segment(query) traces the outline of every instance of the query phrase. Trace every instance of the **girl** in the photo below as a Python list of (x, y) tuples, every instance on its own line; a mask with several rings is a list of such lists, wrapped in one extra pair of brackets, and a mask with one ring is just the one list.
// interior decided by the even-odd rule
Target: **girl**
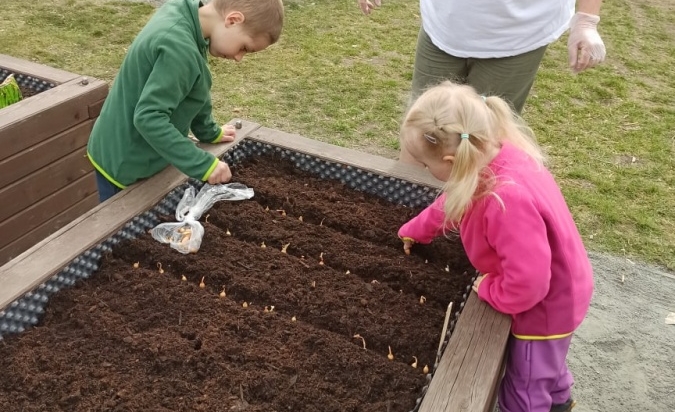
[(495, 309), (512, 317), (512, 327), (506, 371), (500, 387), (499, 400), (501, 412), (563, 412), (571, 410), (575, 404), (570, 395), (573, 379), (566, 365), (566, 358), (573, 333), (587, 313), (593, 290), (592, 269), (580, 236), (562, 194), (552, 176), (543, 165), (544, 158), (531, 132), (511, 110), (507, 103), (498, 97), (481, 97), (471, 87), (445, 82), (427, 91), (413, 104), (404, 121), (401, 132), (401, 144), (412, 160), (424, 166), (439, 180), (446, 182), (441, 196), (430, 206), (399, 229), (406, 254), (414, 243), (429, 243), (448, 228), (457, 229), (472, 266), (485, 275), (478, 277), (473, 286), (479, 297)]

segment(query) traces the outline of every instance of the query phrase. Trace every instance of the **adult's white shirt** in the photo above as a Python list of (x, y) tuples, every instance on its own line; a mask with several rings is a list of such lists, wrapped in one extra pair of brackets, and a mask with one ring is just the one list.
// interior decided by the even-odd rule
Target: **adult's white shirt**
[(555, 41), (567, 30), (570, 20), (574, 13), (575, 0), (421, 0), (420, 4), (423, 27), (433, 43), (440, 49), (453, 56), (463, 58), (498, 58), (519, 55), (539, 48)]

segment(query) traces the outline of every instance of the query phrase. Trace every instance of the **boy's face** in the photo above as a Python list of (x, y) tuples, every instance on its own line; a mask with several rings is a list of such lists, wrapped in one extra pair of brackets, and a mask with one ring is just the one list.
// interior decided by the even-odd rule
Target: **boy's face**
[(230, 59), (237, 61), (241, 61), (246, 54), (263, 50), (270, 45), (268, 36), (264, 35), (253, 36), (246, 31), (243, 14), (237, 11), (231, 11), (226, 14), (223, 22), (216, 27), (211, 34), (209, 50), (210, 54), (215, 57)]

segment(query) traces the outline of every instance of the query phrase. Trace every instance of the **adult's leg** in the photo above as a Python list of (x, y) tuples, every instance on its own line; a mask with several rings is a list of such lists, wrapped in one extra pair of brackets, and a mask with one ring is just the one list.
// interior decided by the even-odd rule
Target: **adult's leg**
[(544, 46), (536, 50), (512, 57), (485, 59), (469, 59), (468, 66), (467, 83), (473, 86), (481, 94), (500, 96), (511, 103), (513, 107), (520, 114), (534, 82), (539, 66), (548, 46)]
[(448, 54), (436, 47), (422, 27), (419, 32), (416, 50), (413, 76), (412, 85), (411, 102), (418, 97), (427, 89), (445, 80), (450, 80), (460, 83), (464, 83), (468, 72), (467, 59), (455, 57)]
[(504, 377), (501, 384), (499, 394), (499, 404), (501, 412), (550, 412), (552, 405), (564, 397), (563, 403), (570, 397), (573, 380), (566, 366), (566, 358), (571, 340), (571, 336), (561, 339), (535, 341), (510, 338), (508, 359)]
[(96, 175), (97, 187), (99, 195), (99, 202), (102, 203), (113, 196), (123, 190), (116, 186), (104, 177), (100, 172), (96, 171), (95, 173)]
[[(412, 89), (408, 107), (426, 90), (446, 80), (450, 80), (459, 83), (465, 83), (465, 78), (468, 71), (467, 63), (467, 59), (454, 57), (446, 53), (434, 45), (424, 29), (420, 28), (416, 49), (412, 85)], [(405, 163), (420, 165), (407, 151), (403, 146), (400, 153), (399, 160)]]

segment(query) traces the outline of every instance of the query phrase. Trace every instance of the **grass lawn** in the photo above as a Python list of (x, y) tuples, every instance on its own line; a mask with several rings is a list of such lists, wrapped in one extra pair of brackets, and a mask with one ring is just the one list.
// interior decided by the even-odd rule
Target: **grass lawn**
[[(575, 76), (568, 70), (565, 38), (550, 46), (523, 114), (551, 156), (551, 168), (561, 184), (588, 248), (675, 268), (675, 74), (675, 4), (670, 0), (616, 0), (604, 3), (600, 31), (608, 50), (608, 60), (600, 67)], [(384, 0), (384, 5), (369, 17), (362, 16), (354, 0), (286, 0), (287, 22), (280, 42), (261, 54), (247, 56), (243, 62), (211, 61), (214, 78), (213, 100), (217, 118), (224, 122), (235, 116), (245, 118), (261, 124), (327, 142), (392, 157), (396, 156), (398, 127), (408, 98), (416, 38), (420, 22), (417, 0)], [(155, 9), (148, 3), (104, 0), (37, 0), (33, 2), (5, 2), (0, 17), (0, 52), (67, 70), (112, 81), (130, 42)]]

